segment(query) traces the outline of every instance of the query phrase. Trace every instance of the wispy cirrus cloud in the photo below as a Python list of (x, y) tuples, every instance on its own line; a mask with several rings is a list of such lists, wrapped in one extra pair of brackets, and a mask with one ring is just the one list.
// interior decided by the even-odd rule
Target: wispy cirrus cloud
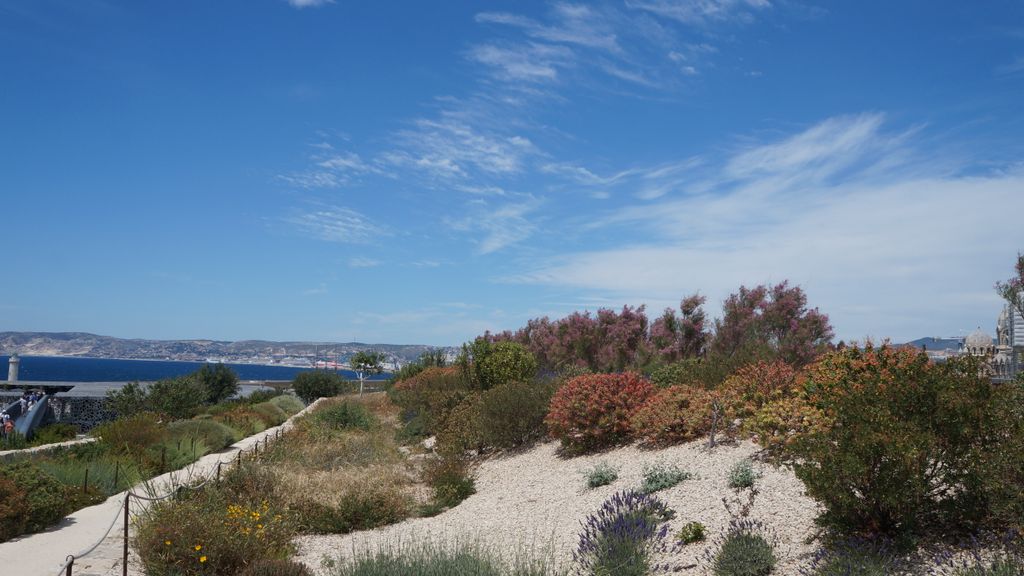
[(520, 135), (485, 131), (457, 119), (443, 117), (438, 119), (420, 119), (414, 122), (413, 127), (400, 131), (397, 137), (403, 148), (382, 155), (383, 161), (394, 166), (414, 169), (438, 178), (469, 178), (474, 174), (493, 176), (511, 175), (522, 171), (527, 157), (537, 153), (537, 149), (529, 139)]
[(365, 243), (379, 237), (388, 235), (389, 231), (366, 216), (350, 208), (325, 204), (317, 204), (313, 208), (304, 210), (294, 210), (292, 214), (283, 218), (282, 221), (300, 234), (324, 241), (346, 243)]
[(475, 203), (476, 209), (467, 217), (459, 219), (448, 219), (446, 223), (452, 230), (477, 233), (483, 237), (476, 241), (478, 254), (489, 254), (526, 240), (536, 231), (537, 225), (530, 217), (544, 202), (530, 195), (520, 195), (515, 201), (497, 205), (482, 201)]
[(323, 6), (329, 4), (333, 4), (336, 0), (287, 0), (290, 5), (298, 9)]
[(621, 51), (613, 26), (605, 16), (593, 8), (584, 4), (573, 4), (561, 2), (553, 5), (551, 12), (553, 23), (543, 23), (516, 14), (501, 12), (484, 12), (477, 15), (475, 19), (479, 23), (501, 24), (520, 28), (530, 37), (548, 42), (575, 45), (615, 52)]
[(687, 24), (705, 24), (733, 20), (744, 22), (750, 22), (757, 11), (772, 7), (768, 0), (626, 0), (626, 5), (631, 8), (646, 11)]
[(364, 257), (353, 257), (348, 260), (347, 265), (351, 268), (372, 268), (380, 266), (382, 262), (375, 259)]
[(292, 186), (306, 189), (329, 188), (338, 188), (352, 183), (355, 179), (368, 174), (387, 175), (386, 171), (379, 165), (365, 162), (358, 154), (349, 151), (335, 152), (331, 143), (321, 142), (314, 147), (322, 151), (311, 156), (311, 166), (302, 171), (283, 175), (278, 175), (278, 179)]

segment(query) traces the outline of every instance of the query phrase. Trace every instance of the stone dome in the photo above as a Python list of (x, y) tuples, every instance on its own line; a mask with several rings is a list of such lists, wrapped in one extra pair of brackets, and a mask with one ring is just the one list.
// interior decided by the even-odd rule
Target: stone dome
[(966, 337), (964, 343), (964, 348), (969, 351), (978, 350), (984, 350), (993, 346), (993, 338), (979, 328)]

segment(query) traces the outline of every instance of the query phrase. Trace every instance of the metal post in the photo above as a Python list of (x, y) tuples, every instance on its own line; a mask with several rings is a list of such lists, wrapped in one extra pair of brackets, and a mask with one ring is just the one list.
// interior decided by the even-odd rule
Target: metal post
[(127, 491), (125, 496), (124, 519), (123, 557), (122, 568), (122, 576), (128, 576), (129, 537), (129, 504), (131, 491)]
[(89, 469), (90, 468), (86, 467), (84, 477), (83, 485), (82, 490), (83, 494), (87, 492), (88, 484)]
[(72, 576), (74, 560), (75, 559), (73, 555), (69, 555), (66, 559), (67, 564), (66, 569), (65, 576)]

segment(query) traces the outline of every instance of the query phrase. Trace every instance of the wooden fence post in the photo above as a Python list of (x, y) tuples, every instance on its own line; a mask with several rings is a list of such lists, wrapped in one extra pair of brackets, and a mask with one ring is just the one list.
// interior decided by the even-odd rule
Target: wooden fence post
[(131, 491), (129, 490), (125, 496), (124, 519), (123, 557), (122, 560), (122, 576), (128, 576), (129, 540), (129, 504)]

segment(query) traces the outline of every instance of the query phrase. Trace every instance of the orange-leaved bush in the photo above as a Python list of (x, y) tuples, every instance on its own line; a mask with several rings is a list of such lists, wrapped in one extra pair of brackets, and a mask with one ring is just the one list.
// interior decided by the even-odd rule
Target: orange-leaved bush
[(630, 420), (632, 413), (654, 393), (654, 386), (635, 372), (625, 372), (616, 374), (591, 374), (578, 376), (569, 380), (554, 394), (545, 422), (551, 435), (561, 440), (564, 447), (573, 450), (586, 450), (608, 446), (631, 439)]
[(635, 436), (640, 438), (648, 445), (669, 445), (689, 441), (711, 432), (713, 427), (722, 430), (727, 422), (720, 396), (716, 391), (707, 390), (696, 386), (676, 385), (658, 391), (636, 410), (631, 419), (631, 427)]
[(735, 403), (733, 407), (740, 418), (747, 418), (753, 415), (767, 403), (791, 397), (798, 391), (798, 372), (790, 365), (780, 360), (770, 361), (760, 361), (741, 367), (728, 377), (718, 389)]

